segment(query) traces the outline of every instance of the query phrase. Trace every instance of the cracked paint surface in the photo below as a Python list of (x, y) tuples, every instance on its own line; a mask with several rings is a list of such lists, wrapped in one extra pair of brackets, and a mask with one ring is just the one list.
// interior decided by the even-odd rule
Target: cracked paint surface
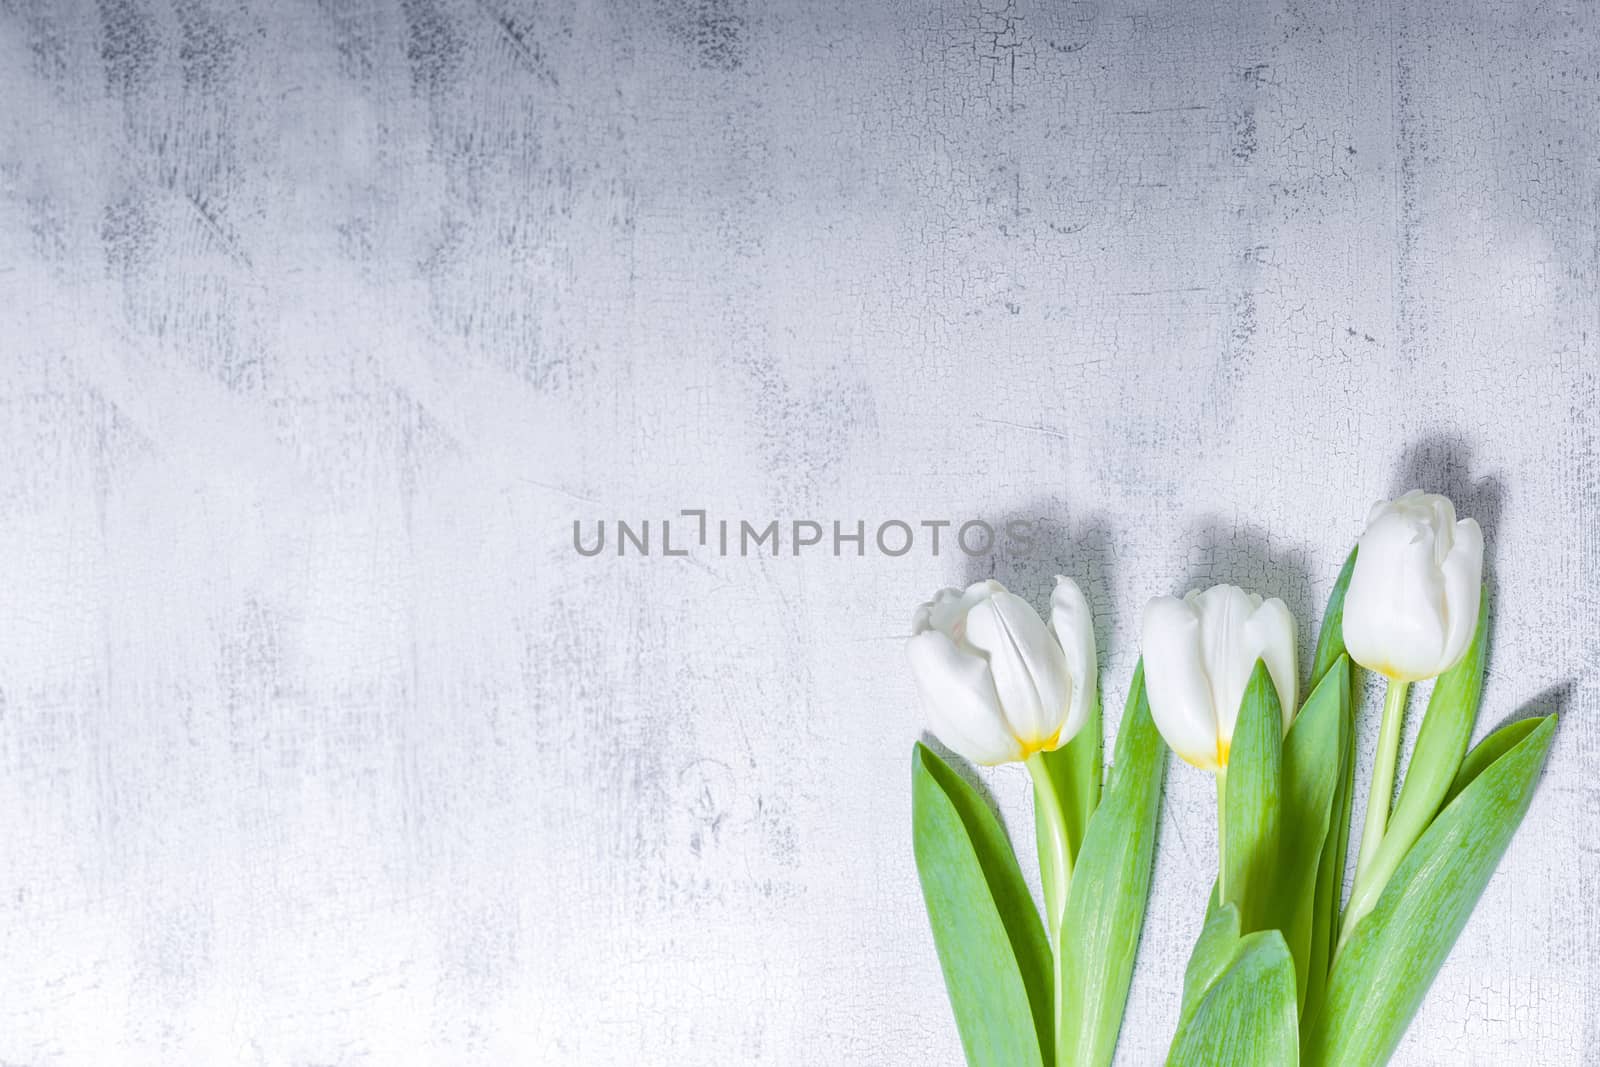
[[(1077, 577), (1097, 613), (1109, 731), (1115, 731), (1147, 598), (1222, 579), (1285, 598), (1310, 643), (1320, 606), (1372, 500), (1415, 485), (1449, 492), (1486, 526), (1496, 626), (1480, 734), (1523, 708), (1565, 712), (1545, 778), (1524, 826), (1400, 1049), (1400, 1064), (1580, 1064), (1600, 1041), (1595, 762), (1600, 745), (1600, 298), (1600, 19), (1587, 9), (1493, 3), (1222, 4), (645, 2), (523, 6), (501, 1), (8, 0), (0, 10), (0, 591), (0, 1061), (23, 1064), (955, 1063), (960, 1053), (918, 893), (909, 840), (909, 751), (921, 722), (901, 649), (914, 607), (935, 588), (994, 574), (1042, 606), (1056, 572)], [(1032, 550), (965, 555), (578, 557), (571, 523), (677, 515), (685, 507), (736, 519), (1042, 519), (1052, 533)], [(1174, 762), (1121, 1061), (1149, 1064), (1163, 1055), (1214, 857), (1211, 780)], [(982, 774), (1032, 866), (1026, 773)], [(1361, 750), (1371, 758), (1378, 703), (1369, 697)]]

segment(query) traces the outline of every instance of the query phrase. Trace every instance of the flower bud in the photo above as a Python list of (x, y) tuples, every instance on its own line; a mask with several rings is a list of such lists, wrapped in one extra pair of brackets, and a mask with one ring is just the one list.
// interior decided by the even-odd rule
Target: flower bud
[(1232, 585), (1218, 585), (1203, 591), (1192, 591), (1181, 599), (1167, 595), (1150, 601), (1144, 613), (1142, 643), (1146, 688), (1153, 721), (1170, 747), (1187, 762), (1204, 770), (1217, 771), (1227, 767), (1234, 727), (1249, 679), (1258, 659), (1265, 662), (1283, 708), (1285, 731), (1293, 717), (1297, 698), (1295, 627), (1293, 617), (1280, 599), (1264, 599)]
[(1346, 646), (1354, 661), (1391, 679), (1410, 682), (1435, 677), (1456, 664), (1465, 654), (1476, 626), (1481, 591), (1483, 540), (1479, 526), (1471, 517), (1457, 522), (1452, 502), (1444, 496), (1413, 490), (1393, 501), (1375, 504), (1361, 538), (1344, 606), (1343, 631)]
[(992, 580), (975, 583), (964, 590), (944, 589), (917, 610), (907, 652), (932, 732), (949, 748), (977, 764), (988, 765), (1024, 760), (1036, 752), (1054, 750), (1069, 742), (1087, 720), (1096, 681), (1095, 647), (1091, 616), (1082, 592), (1069, 578), (1057, 577), (1049, 628), (1028, 603)]

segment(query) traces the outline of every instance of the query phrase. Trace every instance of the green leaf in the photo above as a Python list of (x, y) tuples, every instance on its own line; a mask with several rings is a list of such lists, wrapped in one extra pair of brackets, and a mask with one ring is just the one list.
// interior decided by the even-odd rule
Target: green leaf
[(1273, 895), (1279, 848), (1281, 816), (1283, 713), (1275, 686), (1264, 664), (1258, 660), (1250, 677), (1237, 718), (1226, 771), (1223, 822), (1225, 869), (1221, 876), (1222, 902), (1238, 904), (1245, 932), (1270, 928), (1274, 923)]
[(1277, 907), (1274, 925), (1283, 932), (1295, 964), (1299, 1004), (1304, 1002), (1311, 957), (1320, 858), (1328, 835), (1340, 761), (1341, 719), (1348, 701), (1348, 673), (1342, 656), (1312, 693), (1297, 716), (1283, 744), (1282, 820), (1277, 880), (1273, 895)]
[(1169, 1067), (1290, 1067), (1299, 1063), (1294, 963), (1280, 931), (1269, 930), (1248, 935), (1236, 942), (1234, 956), (1222, 974), (1211, 985), (1191, 1015), (1178, 1028), (1167, 1061)]
[(1180, 1030), (1198, 1008), (1206, 993), (1232, 962), (1241, 938), (1241, 921), (1237, 906), (1230, 904), (1220, 906), (1213, 892), (1201, 933), (1194, 946), (1185, 970), (1179, 1026)]
[(1091, 817), (1069, 890), (1062, 940), (1060, 970), (1065, 1010), (1057, 1040), (1057, 1063), (1063, 1067), (1092, 1067), (1110, 1063), (1116, 1046), (1146, 908), (1167, 750), (1153, 723), (1146, 696), (1142, 664), (1136, 669), (1118, 734), (1113, 765), (1101, 800)]
[(1344, 678), (1340, 682), (1342, 705), (1339, 711), (1335, 789), (1330, 805), (1330, 825), (1324, 838), (1318, 862), (1307, 970), (1301, 994), (1301, 1006), (1318, 1002), (1325, 983), (1337, 940), (1351, 816), (1354, 764), (1351, 678), (1352, 668), (1347, 658), (1342, 658), (1336, 669)]
[(1486, 590), (1481, 598), (1475, 633), (1461, 662), (1437, 678), (1396, 805), (1369, 870), (1365, 870), (1354, 889), (1345, 921), (1357, 921), (1369, 911), (1404, 857), (1440, 809), (1460, 766), (1473, 730), (1482, 693), (1488, 625), (1488, 604)]
[[(1483, 743), (1501, 753), (1468, 782), (1412, 847), (1370, 914), (1357, 923), (1334, 965), (1322, 1003), (1308, 1010), (1302, 1048), (1308, 1065), (1365, 1065), (1385, 1062), (1394, 1050), (1465, 923), (1528, 808), (1553, 737), (1556, 717), (1547, 715), (1530, 730), (1521, 723), (1511, 724)], [(1521, 737), (1508, 747), (1499, 735), (1509, 730)]]
[[(1090, 818), (1099, 802), (1102, 785), (1102, 717), (1099, 698), (1097, 693), (1091, 701), (1088, 720), (1073, 739), (1062, 748), (1037, 755), (1052, 784), (1050, 791), (1034, 790), (1036, 843), (1042, 869), (1048, 866), (1047, 858), (1057, 847), (1049, 814), (1041, 807), (1052, 803), (1051, 793), (1059, 804), (1068, 839), (1066, 869), (1070, 870), (1081, 850)], [(1053, 937), (1050, 927), (1064, 913), (1065, 899), (1057, 899), (1057, 893), (1064, 895), (1065, 886), (1059, 886), (1054, 879), (1044, 878), (1046, 927)]]
[(913, 844), (919, 874), (941, 967), (969, 1066), (1042, 1065), (1050, 1061), (1052, 1025), (1051, 950), (1013, 852), (998, 821), (974, 789), (932, 751), (920, 743), (915, 746), (913, 768)]
[(1345, 701), (1340, 716), (1338, 747), (1339, 762), (1331, 811), (1331, 827), (1325, 838), (1319, 860), (1309, 963), (1303, 1002), (1314, 1003), (1325, 981), (1338, 935), (1353, 802), (1355, 761), (1354, 694), (1354, 667), (1349, 661), (1342, 631), (1343, 607), (1359, 548), (1351, 550), (1337, 578), (1325, 610), (1310, 684), (1315, 689), (1329, 671), (1342, 661), (1345, 675)]
[(1351, 550), (1337, 578), (1324, 613), (1312, 672), (1308, 683), (1313, 692), (1324, 676), (1347, 652), (1342, 631), (1342, 622), (1345, 597), (1353, 572), (1358, 551), (1358, 547)]
[(1446, 806), (1486, 769), (1521, 741), (1544, 721), (1542, 717), (1533, 717), (1508, 723), (1488, 736), (1467, 754), (1445, 800)]

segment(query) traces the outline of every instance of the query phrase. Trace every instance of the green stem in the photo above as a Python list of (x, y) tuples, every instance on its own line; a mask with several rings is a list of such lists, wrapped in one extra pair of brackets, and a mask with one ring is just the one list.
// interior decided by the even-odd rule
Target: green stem
[(1066, 1008), (1064, 975), (1063, 926), (1068, 891), (1072, 873), (1072, 856), (1063, 801), (1041, 753), (1035, 753), (1024, 762), (1032, 778), (1035, 794), (1035, 816), (1039, 826), (1037, 837), (1041, 879), (1045, 897), (1046, 927), (1053, 952), (1053, 980), (1054, 1026), (1056, 1042), (1060, 1042)]
[(1035, 789), (1035, 811), (1042, 833), (1037, 835), (1041, 876), (1046, 899), (1047, 927), (1053, 944), (1057, 937), (1061, 920), (1064, 916), (1066, 893), (1072, 875), (1072, 857), (1064, 806), (1055, 781), (1044, 762), (1043, 753), (1036, 753), (1025, 760)]
[(1217, 788), (1217, 827), (1218, 849), (1217, 895), (1219, 905), (1227, 903), (1226, 881), (1227, 859), (1226, 815), (1226, 792), (1227, 770), (1225, 765), (1215, 772)]
[(1356, 883), (1361, 883), (1363, 872), (1369, 870), (1375, 859), (1386, 831), (1393, 791), (1406, 697), (1410, 682), (1391, 679), (1388, 684), (1363, 833), (1356, 869)]

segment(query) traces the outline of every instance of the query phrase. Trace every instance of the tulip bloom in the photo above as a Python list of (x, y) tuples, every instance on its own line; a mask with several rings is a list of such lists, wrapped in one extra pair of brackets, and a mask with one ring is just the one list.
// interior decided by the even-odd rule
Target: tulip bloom
[(1183, 598), (1161, 596), (1149, 602), (1144, 613), (1142, 641), (1147, 693), (1153, 720), (1170, 747), (1189, 764), (1216, 773), (1225, 773), (1236, 719), (1255, 662), (1263, 660), (1279, 696), (1286, 731), (1297, 703), (1295, 622), (1281, 599), (1264, 599), (1232, 585), (1218, 585), (1203, 591), (1192, 591)]
[(1226, 779), (1234, 728), (1256, 662), (1264, 663), (1279, 698), (1285, 732), (1293, 718), (1297, 694), (1295, 623), (1285, 604), (1277, 598), (1266, 600), (1232, 585), (1219, 585), (1189, 592), (1183, 599), (1167, 596), (1152, 599), (1145, 609), (1142, 632), (1145, 685), (1153, 722), (1169, 746), (1191, 765), (1214, 773), (1217, 787), (1218, 896), (1226, 902)]
[(949, 748), (981, 766), (1023, 761), (1037, 753), (1064, 746), (1088, 720), (1096, 682), (1095, 643), (1088, 603), (1073, 580), (1059, 576), (1052, 598), (1049, 628), (1026, 601), (992, 580), (976, 582), (965, 590), (944, 589), (918, 608), (907, 652), (932, 732)]
[(1344, 607), (1343, 636), (1352, 660), (1387, 677), (1388, 685), (1356, 875), (1358, 886), (1372, 865), (1386, 832), (1409, 683), (1435, 677), (1459, 663), (1470, 645), (1479, 615), (1484, 545), (1481, 530), (1473, 518), (1457, 520), (1453, 503), (1445, 496), (1413, 490), (1394, 500), (1374, 505), (1360, 540)]
[(1375, 504), (1362, 535), (1344, 606), (1343, 633), (1350, 656), (1356, 662), (1395, 681), (1412, 682), (1435, 677), (1456, 664), (1468, 648), (1478, 616), (1484, 547), (1481, 529), (1471, 517), (1457, 521), (1453, 504), (1446, 497), (1414, 490), (1393, 501)]

